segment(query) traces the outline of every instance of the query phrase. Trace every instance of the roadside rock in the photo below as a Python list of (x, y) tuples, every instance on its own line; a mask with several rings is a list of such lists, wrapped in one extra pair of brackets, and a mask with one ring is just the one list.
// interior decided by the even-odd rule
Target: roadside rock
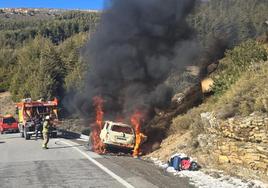
[[(199, 135), (199, 141), (200, 147), (203, 153), (207, 153), (209, 150), (209, 154), (218, 160), (214, 161), (214, 165), (225, 170), (230, 170), (236, 174), (240, 174), (252, 177), (261, 177), (261, 179), (268, 181), (268, 118), (267, 114), (258, 113), (254, 113), (246, 117), (240, 117), (230, 118), (224, 121), (222, 120), (218, 120), (213, 112), (201, 113), (201, 117), (205, 127), (206, 133), (202, 135)], [(240, 169), (247, 169), (246, 171)]]

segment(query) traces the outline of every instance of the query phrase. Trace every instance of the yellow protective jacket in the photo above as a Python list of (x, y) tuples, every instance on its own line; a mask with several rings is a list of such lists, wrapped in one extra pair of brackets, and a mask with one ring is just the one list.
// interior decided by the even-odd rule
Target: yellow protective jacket
[(47, 120), (45, 121), (44, 121), (43, 125), (43, 129), (42, 133), (44, 134), (48, 134), (50, 125), (50, 124)]

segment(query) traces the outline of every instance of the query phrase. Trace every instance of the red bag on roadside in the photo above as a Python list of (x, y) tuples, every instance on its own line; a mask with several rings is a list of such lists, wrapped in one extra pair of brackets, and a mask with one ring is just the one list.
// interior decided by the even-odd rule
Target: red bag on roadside
[(190, 169), (191, 163), (189, 159), (182, 159), (181, 162), (181, 170), (189, 170)]

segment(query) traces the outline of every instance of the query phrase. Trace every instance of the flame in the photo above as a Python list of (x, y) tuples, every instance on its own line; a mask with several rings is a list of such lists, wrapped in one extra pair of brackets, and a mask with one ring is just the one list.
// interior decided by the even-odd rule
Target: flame
[(133, 157), (138, 157), (140, 152), (141, 138), (141, 127), (142, 113), (138, 112), (135, 112), (131, 117), (131, 122), (135, 130), (136, 137), (135, 142), (135, 144), (133, 152)]
[(105, 147), (100, 138), (100, 134), (102, 127), (103, 118), (104, 114), (103, 107), (104, 100), (99, 96), (95, 96), (93, 99), (93, 103), (95, 107), (96, 114), (96, 118), (95, 125), (92, 126), (91, 134), (91, 138), (92, 148), (94, 152), (99, 153), (105, 153)]

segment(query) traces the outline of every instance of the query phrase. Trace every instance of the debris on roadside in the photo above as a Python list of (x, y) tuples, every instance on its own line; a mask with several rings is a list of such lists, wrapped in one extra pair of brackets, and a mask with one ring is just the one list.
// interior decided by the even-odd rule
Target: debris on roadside
[(169, 160), (168, 162), (169, 170), (173, 170), (173, 169), (177, 171), (188, 170), (192, 171), (196, 171), (200, 169), (202, 167), (190, 157), (186, 156), (188, 155), (182, 154), (177, 153), (173, 155), (172, 155)]
[[(202, 188), (215, 188), (213, 187), (222, 188), (267, 188), (268, 186), (267, 184), (258, 180), (246, 179), (241, 179), (237, 177), (232, 177), (228, 175), (224, 175), (222, 172), (218, 171), (214, 171), (213, 169), (209, 169), (207, 173), (203, 171), (205, 169), (195, 170), (196, 171), (190, 170), (175, 170), (173, 166), (169, 166), (169, 163), (165, 163), (161, 161), (156, 158), (151, 157), (151, 161), (156, 165), (163, 169), (169, 173), (171, 173), (175, 176), (189, 178), (191, 184), (197, 187)], [(181, 154), (176, 154), (172, 156), (171, 155), (170, 159), (175, 158), (173, 157), (178, 156), (182, 158), (187, 157), (187, 155)], [(212, 175), (209, 172), (214, 172), (218, 176)]]

